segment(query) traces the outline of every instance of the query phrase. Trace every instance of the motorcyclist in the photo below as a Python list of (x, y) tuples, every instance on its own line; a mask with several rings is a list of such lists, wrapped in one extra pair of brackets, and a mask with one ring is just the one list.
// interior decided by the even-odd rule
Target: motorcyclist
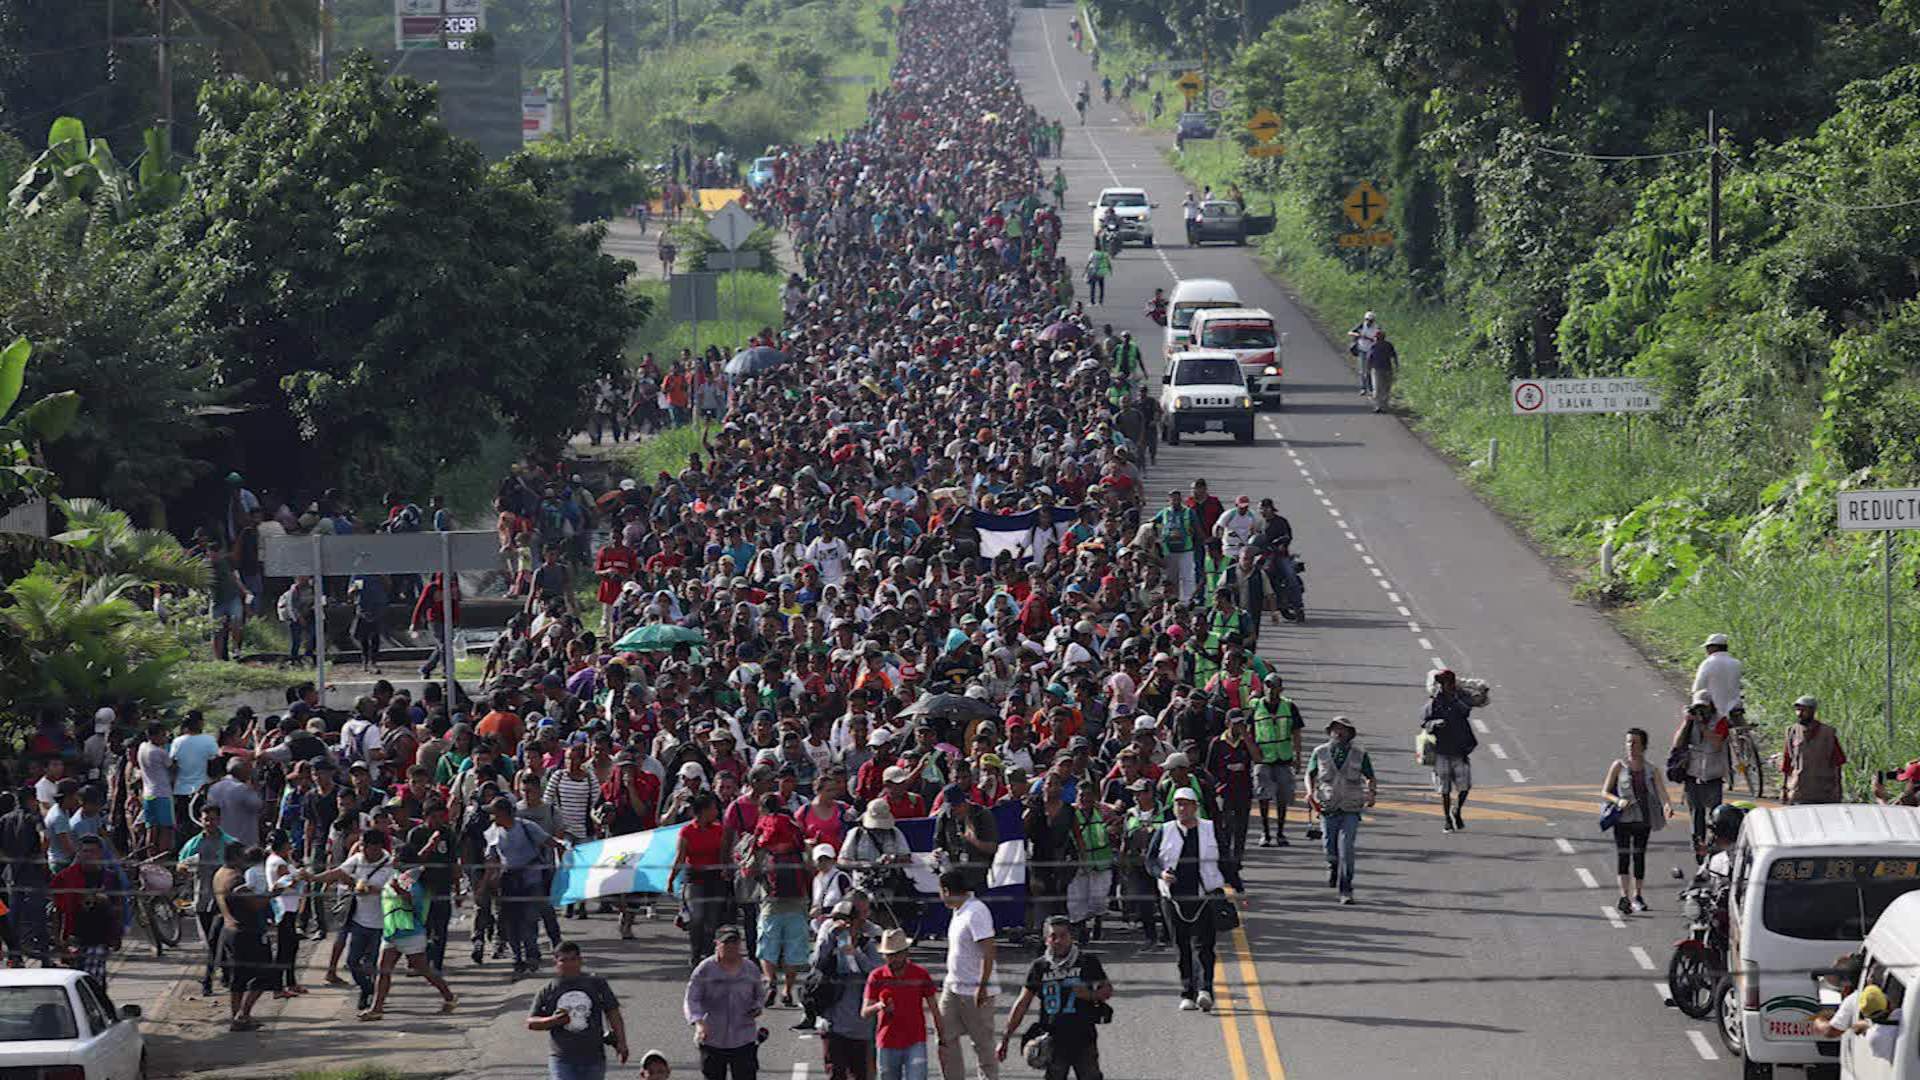
[(1302, 621), (1304, 617), (1304, 586), (1299, 574), (1299, 566), (1290, 549), (1293, 536), (1290, 522), (1279, 513), (1272, 498), (1263, 498), (1260, 503), (1261, 527), (1256, 543), (1260, 547), (1282, 616), (1290, 621)]
[(1145, 315), (1153, 322), (1158, 325), (1165, 326), (1167, 322), (1168, 310), (1168, 302), (1163, 289), (1156, 287), (1153, 292), (1145, 307)]
[(1732, 850), (1738, 839), (1746, 811), (1736, 804), (1724, 803), (1715, 809), (1709, 823), (1708, 858), (1698, 867), (1693, 881), (1697, 884), (1706, 884), (1718, 895), (1722, 895), (1732, 876)]

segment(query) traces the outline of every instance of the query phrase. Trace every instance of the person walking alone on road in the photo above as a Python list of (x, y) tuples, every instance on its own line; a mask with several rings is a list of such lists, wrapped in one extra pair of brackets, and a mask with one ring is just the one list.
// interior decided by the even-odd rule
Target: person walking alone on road
[(1817, 700), (1811, 696), (1802, 696), (1795, 701), (1793, 707), (1797, 719), (1788, 729), (1780, 762), (1784, 776), (1784, 801), (1789, 805), (1842, 802), (1842, 768), (1847, 760), (1834, 728), (1817, 719)]
[(875, 1023), (862, 1013), (865, 984), (872, 973), (880, 968), (883, 961), (876, 950), (868, 919), (869, 899), (857, 891), (835, 904), (816, 945), (813, 960), (814, 969), (831, 973), (835, 989), (832, 1003), (822, 1009), (824, 1063), (830, 1080), (870, 1080), (870, 1060), (874, 1051)]
[(1645, 755), (1648, 739), (1647, 731), (1637, 727), (1628, 729), (1625, 740), (1625, 756), (1610, 765), (1603, 786), (1602, 797), (1620, 811), (1612, 828), (1616, 845), (1617, 871), (1621, 894), (1616, 906), (1621, 913), (1643, 912), (1648, 908), (1641, 893), (1645, 875), (1646, 850), (1651, 833), (1664, 827), (1670, 806), (1660, 771), (1649, 767)]
[(1157, 871), (1164, 916), (1175, 950), (1181, 985), (1179, 1010), (1213, 1010), (1212, 984), (1218, 923), (1215, 907), (1226, 884), (1242, 888), (1237, 867), (1223, 859), (1214, 823), (1200, 817), (1200, 801), (1194, 789), (1183, 786), (1172, 793), (1174, 816), (1162, 824), (1150, 856)]
[(760, 1035), (757, 1021), (763, 1010), (763, 997), (767, 984), (758, 966), (746, 958), (742, 932), (736, 925), (723, 926), (716, 935), (715, 953), (695, 967), (684, 994), (683, 1017), (694, 1027), (703, 1075), (708, 1080), (757, 1080)]
[(534, 997), (526, 1023), (528, 1030), (548, 1032), (550, 1039), (548, 1071), (549, 1080), (605, 1080), (607, 1033), (611, 1032), (611, 1043), (620, 1062), (626, 1064), (630, 1052), (619, 1002), (606, 978), (585, 973), (579, 944), (568, 940), (554, 950), (555, 977)]
[(911, 961), (908, 955), (912, 943), (904, 931), (895, 927), (884, 932), (877, 949), (886, 962), (868, 976), (863, 993), (862, 1015), (876, 1021), (876, 1053), (881, 1080), (928, 1080), (926, 1029), (929, 1018), (943, 1051), (948, 1042), (948, 1029), (936, 1001), (939, 991), (926, 969)]
[(1373, 389), (1368, 359), (1375, 343), (1383, 332), (1373, 311), (1366, 311), (1361, 322), (1349, 331), (1349, 353), (1357, 359), (1359, 387), (1359, 393), (1363, 396), (1372, 395)]
[(1071, 1073), (1077, 1080), (1101, 1080), (1096, 1027), (1102, 1015), (1111, 1017), (1111, 1007), (1106, 1005), (1114, 991), (1100, 958), (1081, 949), (1067, 920), (1056, 916), (1045, 923), (1045, 952), (1030, 965), (1021, 994), (1010, 1013), (996, 1053), (1002, 1061), (1028, 1010), (1037, 999), (1040, 1004), (1040, 1026), (1051, 1038), (1051, 1058), (1044, 1075), (1047, 1080), (1066, 1080)]
[(1364, 361), (1372, 387), (1373, 412), (1380, 413), (1388, 410), (1397, 369), (1398, 356), (1397, 349), (1389, 339), (1385, 331), (1381, 329), (1373, 347), (1366, 355)]
[(1696, 862), (1706, 859), (1708, 826), (1715, 809), (1721, 804), (1725, 780), (1730, 772), (1730, 757), (1728, 745), (1729, 722), (1720, 716), (1709, 691), (1699, 690), (1674, 733), (1669, 754), (1669, 762), (1683, 754), (1685, 799), (1691, 816), (1691, 834)]
[(1325, 728), (1330, 740), (1315, 749), (1309, 759), (1308, 776), (1313, 808), (1320, 814), (1325, 836), (1325, 851), (1329, 870), (1328, 885), (1337, 889), (1340, 904), (1353, 904), (1353, 882), (1357, 834), (1363, 811), (1376, 803), (1377, 782), (1369, 755), (1356, 741), (1357, 729), (1345, 716), (1335, 716)]
[[(1278, 674), (1270, 675), (1251, 705), (1252, 730), (1257, 754), (1257, 763), (1253, 786), (1262, 828), (1261, 846), (1290, 846), (1284, 831), (1288, 809), (1293, 801), (1296, 784), (1295, 769), (1299, 733), (1304, 727), (1304, 720), (1296, 704), (1283, 693), (1283, 681)], [(1269, 809), (1277, 806), (1277, 823), (1270, 822)]]
[(1111, 274), (1112, 266), (1111, 256), (1101, 247), (1097, 246), (1088, 256), (1085, 268), (1085, 276), (1089, 291), (1088, 302), (1096, 305), (1104, 303), (1106, 278)]
[(948, 923), (946, 973), (938, 1000), (939, 1059), (942, 1075), (949, 1080), (962, 1080), (965, 1071), (961, 1039), (972, 1042), (980, 1078), (998, 1080), (999, 1069), (994, 1042), (996, 941), (993, 917), (987, 905), (973, 894), (973, 877), (966, 871), (955, 867), (942, 873), (939, 880), (940, 897), (952, 914)]
[(1454, 671), (1441, 669), (1430, 674), (1429, 695), (1421, 720), (1421, 728), (1434, 738), (1433, 783), (1442, 800), (1444, 833), (1465, 829), (1462, 812), (1471, 787), (1470, 753), (1477, 747), (1477, 738), (1469, 721), (1473, 705), (1458, 687)]

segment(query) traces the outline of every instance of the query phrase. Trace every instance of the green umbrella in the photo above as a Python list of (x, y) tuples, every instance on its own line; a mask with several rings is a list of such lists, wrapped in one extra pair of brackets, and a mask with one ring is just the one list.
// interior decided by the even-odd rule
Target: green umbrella
[(696, 647), (706, 645), (706, 636), (702, 630), (665, 623), (642, 625), (623, 636), (614, 646), (616, 651), (646, 652), (651, 651), (665, 651), (681, 643)]

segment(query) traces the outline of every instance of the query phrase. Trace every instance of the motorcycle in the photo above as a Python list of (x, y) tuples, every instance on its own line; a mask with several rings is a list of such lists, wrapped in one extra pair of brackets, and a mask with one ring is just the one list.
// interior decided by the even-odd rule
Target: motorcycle
[(1110, 222), (1103, 228), (1101, 235), (1096, 238), (1097, 245), (1104, 250), (1111, 256), (1116, 257), (1120, 255), (1124, 244), (1117, 226)]
[[(1691, 1019), (1705, 1019), (1714, 1012), (1715, 988), (1726, 975), (1729, 941), (1726, 887), (1703, 872), (1680, 892), (1682, 910), (1688, 922), (1688, 936), (1675, 942), (1668, 969), (1669, 1005), (1677, 1008)], [(1677, 880), (1683, 877), (1682, 871), (1675, 867), (1672, 874)]]
[(1167, 323), (1168, 315), (1168, 305), (1164, 297), (1148, 301), (1144, 313), (1149, 320), (1156, 324), (1164, 327)]
[[(1307, 566), (1303, 560), (1293, 557), (1289, 546), (1270, 547), (1263, 544), (1259, 548), (1261, 565), (1267, 577), (1269, 587), (1273, 590), (1276, 609), (1286, 621), (1300, 623), (1305, 621), (1304, 596), (1304, 575)], [(1290, 577), (1280, 574), (1279, 559), (1286, 559), (1293, 572)]]

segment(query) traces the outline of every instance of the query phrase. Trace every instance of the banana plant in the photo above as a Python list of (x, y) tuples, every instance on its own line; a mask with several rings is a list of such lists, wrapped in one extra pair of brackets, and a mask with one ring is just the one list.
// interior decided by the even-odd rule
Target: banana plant
[(81, 399), (73, 390), (45, 396), (15, 412), (24, 384), (26, 367), (32, 352), (32, 345), (22, 336), (0, 351), (0, 514), (36, 499), (52, 498), (58, 479), (40, 463), (38, 447), (63, 436), (77, 419)]
[(73, 117), (60, 117), (50, 127), (46, 150), (23, 171), (10, 193), (10, 207), (21, 216), (30, 217), (70, 200), (84, 200), (103, 210), (114, 223), (122, 223), (176, 202), (184, 189), (184, 179), (172, 167), (171, 154), (164, 135), (157, 127), (143, 133), (144, 150), (131, 170), (119, 163), (106, 139), (89, 139), (83, 121)]

